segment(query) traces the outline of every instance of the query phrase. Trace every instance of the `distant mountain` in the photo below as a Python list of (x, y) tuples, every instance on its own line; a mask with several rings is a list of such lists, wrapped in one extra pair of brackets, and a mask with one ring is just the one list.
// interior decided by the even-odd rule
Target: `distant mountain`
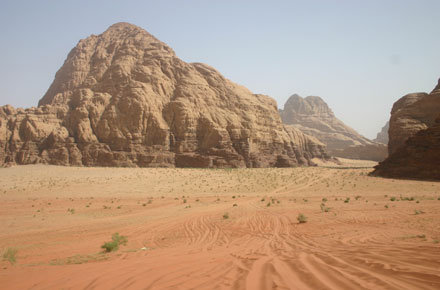
[(94, 166), (186, 167), (284, 167), (300, 165), (313, 165), (312, 158), (328, 158), (323, 145), (315, 139), (290, 126), (283, 125), (277, 110), (277, 102), (268, 96), (253, 94), (247, 89), (228, 80), (212, 67), (199, 63), (187, 63), (179, 59), (171, 48), (141, 28), (127, 23), (117, 23), (100, 35), (93, 35), (80, 41), (71, 51), (47, 92), (40, 101), (38, 108), (15, 109), (10, 106), (0, 107), (0, 164), (21, 164), (44, 163), (61, 165)]
[(387, 150), (385, 145), (374, 142), (364, 137), (337, 118), (324, 100), (317, 96), (310, 96), (303, 98), (295, 93), (288, 99), (280, 113), (283, 122), (294, 126), (307, 134), (315, 137), (327, 146), (329, 153), (334, 156), (348, 158), (382, 161), (387, 156)]
[(378, 134), (377, 132), (377, 137), (374, 139), (372, 140), (375, 142), (384, 144), (388, 144), (389, 139), (388, 134), (389, 126), (389, 122), (388, 120), (384, 127), (383, 126), (381, 130)]

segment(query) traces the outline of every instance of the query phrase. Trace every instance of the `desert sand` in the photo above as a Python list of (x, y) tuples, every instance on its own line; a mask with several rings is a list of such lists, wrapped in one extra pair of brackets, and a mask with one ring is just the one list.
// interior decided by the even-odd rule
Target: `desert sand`
[[(10, 247), (17, 249), (17, 260), (14, 265), (6, 260), (1, 261), (0, 276), (0, 289), (440, 289), (440, 183), (434, 182), (387, 179), (367, 176), (373, 168), (326, 168), (322, 167), (271, 169), (186, 169), (92, 168), (28, 165), (0, 169), (0, 249), (2, 254)], [(116, 232), (127, 237), (128, 243), (115, 252), (104, 253), (100, 246)], [(307, 223), (298, 223), (297, 216), (301, 213), (307, 217)]]

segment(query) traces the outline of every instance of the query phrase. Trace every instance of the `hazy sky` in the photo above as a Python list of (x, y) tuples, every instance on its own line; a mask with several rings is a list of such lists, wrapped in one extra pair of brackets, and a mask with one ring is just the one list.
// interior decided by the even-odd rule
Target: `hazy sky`
[(432, 91), (440, 75), (440, 0), (415, 0), (347, 1), (337, 0), (307, 1), (246, 1), (242, 0), (228, 1), (191, 0), (159, 1), (95, 0), (91, 1), (35, 0), (0, 0), (0, 105), (10, 104), (16, 107), (35, 107), (50, 85), (68, 53), (81, 39), (93, 34), (100, 34), (114, 23), (124, 21), (138, 25), (172, 47), (180, 58), (188, 62), (204, 62), (214, 67), (231, 80), (247, 87), (255, 93), (264, 93), (276, 99), (280, 108), (291, 94), (297, 93), (303, 96), (318, 95), (326, 101), (342, 121), (372, 139), (388, 119), (392, 104), (404, 94), (419, 91)]

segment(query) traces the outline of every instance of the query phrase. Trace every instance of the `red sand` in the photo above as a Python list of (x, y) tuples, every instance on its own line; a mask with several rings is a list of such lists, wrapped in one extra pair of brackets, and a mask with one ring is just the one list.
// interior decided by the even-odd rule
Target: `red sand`
[[(205, 169), (158, 169), (80, 168), (48, 166), (20, 166), (0, 170), (0, 228), (0, 249), (2, 254), (9, 246), (18, 249), (16, 265), (2, 260), (0, 271), (0, 289), (440, 289), (440, 183), (385, 179), (366, 176), (371, 169), (346, 169), (324, 168), (213, 170)], [(115, 231), (128, 237), (128, 244), (113, 253), (105, 254), (100, 247)], [(302, 212), (308, 219), (307, 223), (299, 224), (296, 218)], [(327, 198), (328, 212), (321, 211), (322, 198)], [(413, 201), (399, 200), (413, 196)], [(226, 212), (230, 218), (222, 218)]]

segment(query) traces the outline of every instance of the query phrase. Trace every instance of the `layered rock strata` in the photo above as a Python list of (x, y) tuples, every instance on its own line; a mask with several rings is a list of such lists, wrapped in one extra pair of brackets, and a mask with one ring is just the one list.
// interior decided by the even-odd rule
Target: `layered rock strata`
[(226, 79), (212, 67), (199, 63), (187, 63), (179, 59), (172, 49), (141, 28), (127, 23), (117, 23), (100, 35), (93, 35), (83, 40), (71, 51), (47, 92), (40, 101), (37, 108), (17, 109), (7, 106), (0, 107), (0, 164), (23, 164), (44, 163), (61, 165), (167, 167), (284, 167), (300, 165), (313, 165), (312, 158), (329, 158), (322, 143), (295, 128), (283, 125), (277, 110), (277, 103), (271, 98), (263, 95), (253, 94), (247, 89)]
[(422, 93), (410, 94), (403, 97), (394, 104), (391, 112), (389, 141), (390, 147), (390, 156), (376, 167), (373, 175), (398, 178), (427, 179), (433, 179), (440, 180), (440, 79), (437, 86), (430, 94)]

